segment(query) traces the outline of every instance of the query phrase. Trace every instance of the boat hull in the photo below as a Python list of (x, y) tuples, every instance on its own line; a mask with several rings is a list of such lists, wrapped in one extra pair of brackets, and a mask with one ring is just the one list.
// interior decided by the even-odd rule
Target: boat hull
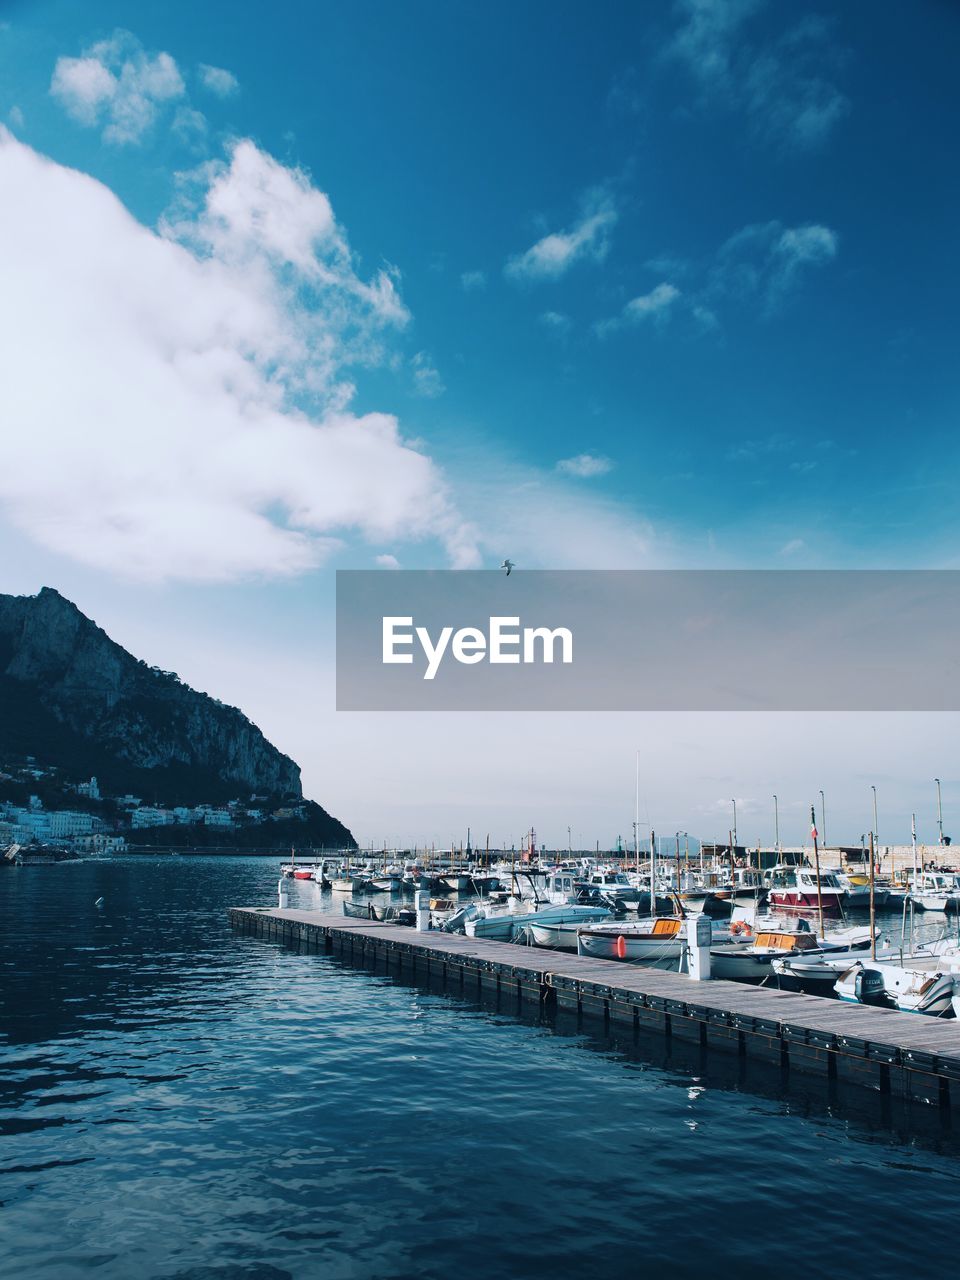
[(685, 948), (685, 940), (681, 933), (672, 937), (647, 934), (631, 934), (627, 932), (602, 932), (581, 928), (577, 936), (579, 954), (597, 958), (638, 962), (679, 959)]
[[(817, 894), (795, 889), (770, 889), (768, 897), (768, 905), (778, 909), (796, 912), (818, 912), (820, 908)], [(824, 916), (838, 916), (842, 914), (841, 898), (835, 894), (823, 894), (822, 899), (822, 908)]]
[(940, 1017), (953, 1013), (957, 982), (954, 974), (936, 971), (916, 970), (885, 962), (860, 962), (836, 982), (835, 991), (841, 1000), (868, 1004), (887, 1003), (902, 1011)]

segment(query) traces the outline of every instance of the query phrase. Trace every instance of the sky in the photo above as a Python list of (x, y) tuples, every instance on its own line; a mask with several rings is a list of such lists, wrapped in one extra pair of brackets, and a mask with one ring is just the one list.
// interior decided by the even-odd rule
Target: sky
[(948, 806), (960, 805), (955, 716), (346, 715), (333, 708), (333, 581), (336, 568), (495, 568), (507, 554), (522, 568), (956, 567), (956, 286), (958, 274), (955, 68), (960, 54), (960, 11), (946, 2), (775, 5), (769, 0), (678, 0), (661, 4), (329, 3), (162, 5), (0, 3), (0, 591), (57, 587), (131, 650), (242, 709), (303, 766), (305, 789), (367, 841), (451, 843), (467, 831), (513, 842), (532, 824), (551, 843), (607, 844), (631, 829), (635, 751), (641, 751), (644, 826), (724, 836), (737, 797), (741, 838), (772, 840), (772, 793), (780, 795), (783, 837), (800, 840), (821, 787), (838, 837), (854, 843), (871, 824), (872, 784), (886, 797), (885, 837), (906, 839), (915, 808), (922, 838), (934, 838), (936, 775)]

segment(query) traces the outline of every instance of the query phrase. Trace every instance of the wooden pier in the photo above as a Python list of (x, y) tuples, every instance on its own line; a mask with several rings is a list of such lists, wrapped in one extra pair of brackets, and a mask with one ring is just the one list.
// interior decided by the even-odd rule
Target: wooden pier
[(931, 1103), (946, 1110), (960, 1106), (960, 1019), (944, 1020), (720, 980), (701, 982), (657, 969), (433, 931), (424, 934), (409, 928), (326, 913), (284, 909), (237, 907), (228, 912), (233, 928), (265, 940), (317, 950), (406, 980), (438, 979), (450, 993), (476, 999), (495, 994), (501, 1002), (570, 1011), (617, 1026), (700, 1044), (704, 1050), (718, 1050), (779, 1065), (783, 1073), (800, 1072), (862, 1085), (884, 1094)]

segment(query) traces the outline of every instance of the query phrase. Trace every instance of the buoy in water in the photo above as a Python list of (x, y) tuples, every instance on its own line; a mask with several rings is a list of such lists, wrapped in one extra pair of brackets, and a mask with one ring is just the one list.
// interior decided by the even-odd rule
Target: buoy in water
[(96, 908), (103, 909), (105, 901), (102, 896), (96, 900), (95, 904), (94, 904)]

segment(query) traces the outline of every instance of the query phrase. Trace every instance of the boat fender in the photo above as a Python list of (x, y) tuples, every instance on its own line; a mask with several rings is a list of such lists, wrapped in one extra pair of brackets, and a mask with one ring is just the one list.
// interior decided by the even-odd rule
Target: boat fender
[(618, 958), (623, 959), (625, 958), (627, 953), (626, 940), (623, 935), (618, 935), (615, 946), (615, 951)]

